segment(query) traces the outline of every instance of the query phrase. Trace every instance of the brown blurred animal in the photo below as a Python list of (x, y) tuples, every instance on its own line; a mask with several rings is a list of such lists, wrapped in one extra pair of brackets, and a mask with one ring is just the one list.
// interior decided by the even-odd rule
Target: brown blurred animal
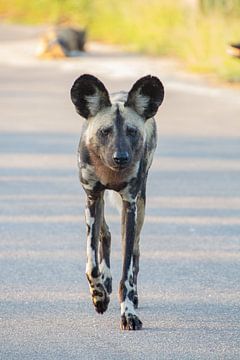
[(36, 57), (43, 59), (54, 59), (68, 57), (79, 56), (84, 49), (85, 44), (86, 40), (86, 29), (77, 29), (69, 27), (57, 27), (49, 29), (41, 38), (39, 45), (36, 52)]
[(236, 43), (238, 44), (232, 44), (228, 45), (227, 49), (227, 53), (232, 56), (238, 58), (240, 58), (240, 43)]

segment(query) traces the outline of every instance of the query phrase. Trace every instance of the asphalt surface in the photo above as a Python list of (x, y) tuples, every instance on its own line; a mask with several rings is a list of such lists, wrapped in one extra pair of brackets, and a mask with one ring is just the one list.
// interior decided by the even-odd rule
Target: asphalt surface
[[(81, 57), (62, 61), (41, 61), (34, 58), (34, 50), (37, 44), (37, 29), (4, 26), (0, 25), (0, 52), (0, 235), (0, 360), (85, 359), (182, 359), (240, 359), (240, 284), (240, 103), (240, 91), (209, 86), (202, 80), (184, 74), (168, 61), (125, 54), (107, 46), (90, 45), (88, 53)], [(158, 124), (159, 144), (149, 178), (146, 222), (142, 234), (139, 284), (140, 306), (138, 313), (143, 322), (144, 330), (136, 332), (120, 331), (120, 314), (117, 293), (121, 272), (121, 247), (119, 217), (117, 211), (107, 207), (107, 217), (113, 237), (112, 254), (113, 292), (108, 312), (101, 316), (96, 313), (91, 303), (85, 273), (85, 259), (84, 195), (78, 181), (76, 154), (82, 121), (75, 113), (69, 98), (69, 90), (75, 78), (85, 72), (99, 76), (111, 91), (128, 90), (137, 78), (149, 73), (159, 76), (165, 85), (166, 99), (157, 116)]]

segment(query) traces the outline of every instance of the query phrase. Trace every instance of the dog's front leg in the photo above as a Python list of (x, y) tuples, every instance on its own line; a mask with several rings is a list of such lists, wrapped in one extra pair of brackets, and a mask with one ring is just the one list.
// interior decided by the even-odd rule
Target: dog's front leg
[(103, 219), (103, 195), (102, 193), (97, 197), (89, 195), (87, 201), (85, 213), (87, 229), (87, 254), (86, 275), (88, 280), (93, 303), (97, 312), (102, 313), (106, 311), (108, 306), (109, 301), (109, 297), (107, 293), (106, 289), (103, 283), (99, 268), (99, 258), (98, 253), (100, 230)]
[(122, 219), (122, 231), (123, 253), (123, 269), (122, 278), (120, 284), (119, 295), (121, 307), (121, 329), (128, 330), (138, 330), (142, 328), (142, 323), (136, 314), (134, 307), (134, 295), (133, 270), (133, 253), (134, 241), (136, 230), (136, 217), (137, 213), (136, 206), (136, 201), (129, 201), (123, 200)]

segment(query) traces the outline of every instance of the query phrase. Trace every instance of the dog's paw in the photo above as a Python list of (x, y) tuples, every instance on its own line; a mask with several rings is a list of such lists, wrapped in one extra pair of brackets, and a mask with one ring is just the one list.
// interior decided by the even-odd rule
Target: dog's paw
[(92, 300), (96, 311), (100, 314), (102, 314), (107, 310), (109, 302), (110, 302), (110, 298), (108, 295), (107, 291), (103, 285), (102, 284), (98, 284), (97, 287), (97, 289), (93, 290), (92, 295)]
[(142, 323), (141, 321), (136, 315), (132, 314), (128, 313), (130, 314), (123, 314), (121, 317), (121, 321), (120, 328), (123, 330), (141, 330), (142, 328)]

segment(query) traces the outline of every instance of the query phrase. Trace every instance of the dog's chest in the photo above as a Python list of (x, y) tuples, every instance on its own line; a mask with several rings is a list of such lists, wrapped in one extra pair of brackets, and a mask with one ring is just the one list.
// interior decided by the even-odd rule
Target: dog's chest
[(131, 179), (137, 174), (138, 168), (138, 164), (135, 164), (133, 168), (129, 169), (124, 169), (119, 171), (115, 171), (107, 167), (100, 159), (93, 155), (91, 157), (91, 164), (86, 164), (80, 163), (80, 179), (83, 187), (87, 190), (93, 190), (93, 192), (97, 185), (98, 187), (102, 185), (102, 188), (114, 190), (118, 192), (125, 188)]

